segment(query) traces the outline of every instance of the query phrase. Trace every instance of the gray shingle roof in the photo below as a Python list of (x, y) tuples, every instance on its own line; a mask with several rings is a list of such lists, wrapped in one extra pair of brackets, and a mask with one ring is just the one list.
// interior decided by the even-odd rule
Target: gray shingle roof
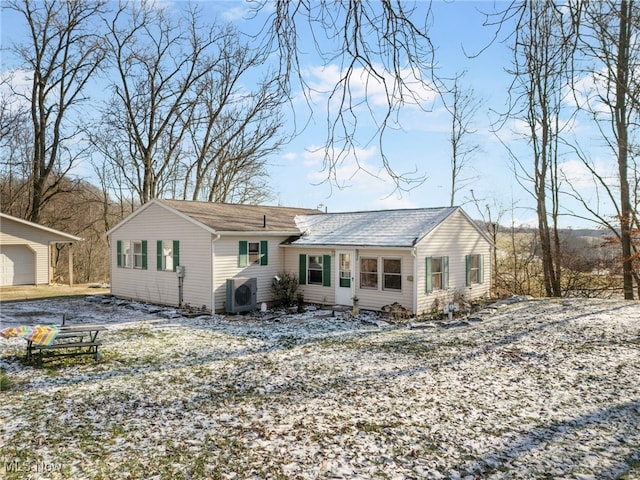
[(442, 207), (436, 208), (375, 211), (344, 213), (331, 213), (320, 215), (301, 215), (296, 218), (296, 222), (303, 235), (291, 243), (302, 246), (336, 245), (336, 246), (407, 247), (412, 246), (430, 232), (460, 207)]
[(296, 215), (304, 214), (310, 218), (317, 214), (322, 214), (318, 211), (309, 209), (271, 206), (231, 204), (163, 199), (159, 201), (199, 222), (208, 227), (217, 231), (246, 232), (283, 232), (294, 233), (298, 231), (295, 220)]

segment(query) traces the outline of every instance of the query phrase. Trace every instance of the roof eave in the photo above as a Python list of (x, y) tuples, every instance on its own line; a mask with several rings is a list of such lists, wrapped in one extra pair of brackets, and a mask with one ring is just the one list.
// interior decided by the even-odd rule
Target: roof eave
[[(45, 231), (49, 233), (64, 237), (70, 241), (84, 241), (84, 239), (80, 237), (65, 233), (58, 230), (40, 225), (36, 223), (32, 222), (0, 212), (0, 217), (9, 219), (28, 226), (34, 228)], [(64, 240), (60, 241), (51, 241), (48, 243), (63, 243)]]
[(383, 245), (361, 244), (335, 244), (337, 243), (329, 244), (299, 244), (295, 243), (286, 244), (281, 246), (285, 247), (306, 248), (320, 248), (351, 249), (412, 249), (415, 245)]
[(165, 209), (187, 221), (215, 235), (219, 233), (215, 230), (190, 216), (181, 212), (157, 199), (153, 199), (140, 207), (134, 212), (120, 222), (105, 234), (110, 235), (115, 231), (133, 219), (152, 205), (157, 205)]
[(249, 235), (264, 236), (287, 236), (285, 237), (294, 236), (300, 236), (300, 230), (267, 231), (257, 230), (235, 231), (221, 231), (215, 231), (216, 234), (228, 236), (245, 236)]

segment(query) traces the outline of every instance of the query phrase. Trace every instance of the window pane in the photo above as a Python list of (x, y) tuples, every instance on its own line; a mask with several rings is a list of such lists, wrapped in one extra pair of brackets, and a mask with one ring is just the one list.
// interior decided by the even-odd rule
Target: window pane
[(398, 274), (401, 273), (401, 260), (397, 259), (384, 259), (383, 264), (384, 262), (384, 272), (385, 274), (390, 273), (394, 273)]
[(442, 275), (442, 257), (433, 257), (431, 261), (432, 281), (432, 286), (433, 290), (440, 290), (443, 288)]
[(136, 268), (142, 268), (142, 246), (141, 242), (133, 242), (133, 267)]
[(377, 274), (365, 273), (361, 273), (361, 287), (364, 288), (376, 288), (377, 290)]
[(322, 271), (320, 270), (310, 270), (309, 273), (309, 283), (312, 284), (322, 284)]
[(123, 245), (122, 254), (123, 254), (122, 265), (125, 267), (131, 267), (131, 242), (127, 240), (128, 241), (123, 241)]
[(480, 283), (480, 255), (470, 255), (470, 280), (472, 284), (476, 283)]
[(351, 255), (349, 254), (340, 254), (340, 270), (346, 271), (350, 271), (351, 269)]
[(361, 261), (361, 271), (364, 272), (377, 272), (377, 259), (373, 258), (362, 258)]
[(361, 288), (365, 288), (378, 289), (378, 262), (377, 258), (360, 258), (360, 284)]
[(322, 256), (309, 256), (309, 269), (320, 270), (322, 269)]
[(174, 264), (173, 259), (173, 241), (163, 241), (163, 269), (166, 271), (173, 271)]
[(323, 256), (308, 256), (308, 284), (323, 284), (323, 271), (322, 267), (323, 261)]
[(384, 280), (383, 289), (396, 290), (401, 290), (401, 259), (383, 259), (383, 268)]
[(399, 275), (385, 275), (384, 278), (384, 289), (399, 290), (401, 290), (401, 276)]
[(260, 244), (257, 242), (250, 242), (248, 245), (249, 263), (256, 263), (259, 261), (260, 255)]
[(440, 257), (435, 257), (431, 259), (431, 269), (432, 273), (441, 273), (442, 271), (442, 258)]

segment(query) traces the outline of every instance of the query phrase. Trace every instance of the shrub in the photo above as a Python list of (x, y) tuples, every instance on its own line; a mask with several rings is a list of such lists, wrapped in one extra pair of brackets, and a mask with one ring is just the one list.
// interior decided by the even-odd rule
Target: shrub
[(297, 302), (298, 278), (290, 273), (280, 272), (272, 283), (272, 288), (273, 296), (276, 306), (288, 307), (293, 305)]

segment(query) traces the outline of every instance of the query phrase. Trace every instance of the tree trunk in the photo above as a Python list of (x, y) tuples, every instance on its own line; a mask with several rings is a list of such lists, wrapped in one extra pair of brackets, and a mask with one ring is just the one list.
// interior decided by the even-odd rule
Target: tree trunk
[(634, 300), (633, 280), (631, 220), (632, 208), (630, 198), (630, 191), (627, 173), (628, 169), (628, 133), (627, 110), (627, 94), (629, 74), (629, 48), (630, 38), (629, 34), (633, 1), (622, 0), (620, 5), (618, 47), (616, 65), (616, 98), (614, 111), (615, 115), (615, 126), (617, 134), (618, 163), (620, 182), (620, 223), (622, 258), (624, 299)]

